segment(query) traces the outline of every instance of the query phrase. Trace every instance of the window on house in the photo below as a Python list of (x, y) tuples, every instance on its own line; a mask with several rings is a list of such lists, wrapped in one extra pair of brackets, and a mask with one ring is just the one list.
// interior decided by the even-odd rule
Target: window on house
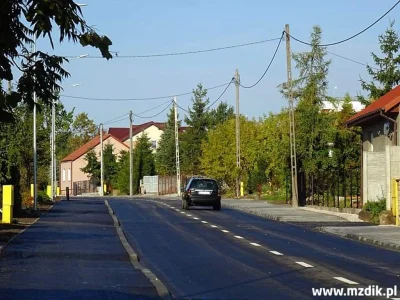
[(151, 149), (152, 147), (152, 149), (156, 149), (157, 147), (157, 141), (152, 141)]
[(69, 167), (68, 172), (68, 181), (71, 181), (71, 170)]
[(63, 182), (65, 182), (66, 177), (66, 173), (65, 169), (63, 169), (62, 178)]

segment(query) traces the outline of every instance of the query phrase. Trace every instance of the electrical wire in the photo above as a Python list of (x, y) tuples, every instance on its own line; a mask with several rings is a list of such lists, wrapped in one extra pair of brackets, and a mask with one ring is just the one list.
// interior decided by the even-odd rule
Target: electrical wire
[(329, 51), (327, 51), (327, 53), (332, 55), (346, 60), (354, 63), (368, 67), (368, 66), (372, 68), (373, 69), (379, 70), (378, 69), (378, 68), (370, 66), (364, 63), (362, 63), (358, 61), (351, 59), (341, 55), (339, 55), (335, 53), (333, 53)]
[(181, 107), (180, 105), (176, 104), (178, 108), (179, 108), (185, 112), (187, 113), (191, 113), (189, 111)]
[[(63, 95), (59, 95), (62, 97), (66, 98), (79, 99), (93, 101), (138, 101), (157, 100), (164, 99), (182, 96), (191, 95), (192, 95), (193, 91), (190, 92), (172, 95), (161, 96), (155, 97), (135, 98), (104, 98), (84, 97), (77, 96)], [(227, 83), (226, 83), (215, 86), (208, 88), (205, 89), (209, 90), (216, 89), (227, 85), (231, 83), (229, 82)]]
[[(361, 31), (347, 38), (340, 41), (326, 44), (322, 44), (318, 46), (322, 47), (326, 47), (335, 45), (343, 43), (352, 39), (358, 36), (368, 30), (376, 24), (381, 20), (395, 8), (400, 2), (400, 0), (399, 0), (384, 14), (374, 22), (370, 25)], [(309, 43), (301, 40), (289, 34), (288, 34), (292, 39), (296, 40), (296, 41), (306, 45), (312, 46), (313, 45)]]
[(101, 123), (104, 125), (108, 125), (112, 124), (125, 120), (125, 118), (120, 118), (122, 119), (116, 119), (118, 120), (110, 121), (105, 123)]
[(148, 116), (146, 117), (134, 114), (133, 115), (138, 118), (143, 119), (148, 119), (153, 118), (159, 115), (169, 108), (171, 106), (172, 102), (171, 100), (170, 102), (163, 110), (156, 114), (152, 116)]
[(102, 123), (104, 125), (114, 121), (123, 117), (124, 117), (130, 113), (126, 113), (120, 116), (107, 121)]
[(206, 108), (206, 110), (209, 110), (210, 108), (211, 107), (223, 96), (231, 84), (234, 80), (234, 78), (232, 78), (231, 81), (220, 95), (217, 99)]
[[(272, 38), (274, 39), (269, 39), (258, 41), (240, 44), (221, 47), (201, 50), (189, 51), (184, 52), (164, 53), (158, 54), (136, 55), (118, 55), (118, 54), (113, 58), (149, 58), (156, 57), (177, 56), (184, 55), (195, 54), (225, 50), (229, 49), (242, 47), (255, 45), (264, 43), (277, 40), (280, 38)], [(87, 56), (89, 57), (84, 57), (87, 58), (105, 58), (101, 56)], [(78, 56), (64, 56), (67, 58), (75, 58)]]
[(241, 87), (249, 89), (254, 87), (255, 86), (261, 81), (268, 71), (273, 62), (280, 47), (284, 34), (284, 32), (282, 32), (282, 35), (280, 39), (276, 49), (270, 62), (267, 68), (263, 74), (257, 82), (250, 86), (246, 86), (242, 85), (239, 81), (239, 84)]
[(171, 101), (172, 100), (169, 100), (161, 104), (147, 110), (143, 111), (139, 113), (138, 114), (140, 115), (153, 110), (162, 106), (163, 106)]

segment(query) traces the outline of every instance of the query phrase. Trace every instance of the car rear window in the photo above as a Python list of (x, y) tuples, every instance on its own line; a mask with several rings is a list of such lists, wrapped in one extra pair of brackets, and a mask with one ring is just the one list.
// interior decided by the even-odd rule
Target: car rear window
[(215, 181), (211, 180), (193, 180), (190, 186), (191, 190), (193, 187), (194, 189), (207, 190), (213, 190), (217, 188)]

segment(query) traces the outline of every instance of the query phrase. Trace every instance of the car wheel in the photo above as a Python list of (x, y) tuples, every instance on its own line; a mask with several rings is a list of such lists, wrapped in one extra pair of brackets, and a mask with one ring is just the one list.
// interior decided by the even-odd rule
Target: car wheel
[(218, 211), (222, 210), (221, 209), (221, 203), (217, 203), (219, 204), (215, 204), (213, 207), (213, 210)]

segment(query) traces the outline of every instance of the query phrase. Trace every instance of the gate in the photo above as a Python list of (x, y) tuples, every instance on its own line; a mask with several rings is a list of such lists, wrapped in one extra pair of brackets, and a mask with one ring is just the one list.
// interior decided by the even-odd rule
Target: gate
[(143, 179), (143, 184), (145, 193), (154, 194), (158, 194), (158, 176), (144, 176)]

